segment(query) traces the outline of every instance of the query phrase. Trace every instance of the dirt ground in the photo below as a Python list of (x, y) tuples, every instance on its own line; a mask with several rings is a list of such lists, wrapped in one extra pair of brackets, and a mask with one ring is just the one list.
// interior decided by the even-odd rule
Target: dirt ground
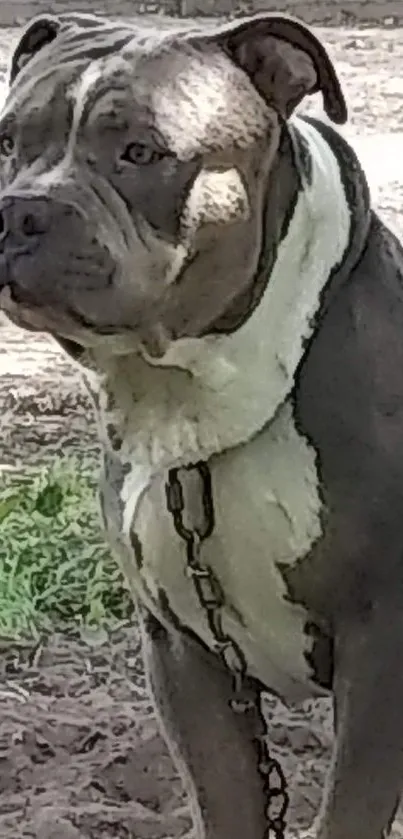
[[(142, 670), (136, 626), (123, 628), (97, 645), (72, 636), (56, 635), (38, 647), (0, 644), (0, 839), (158, 839), (184, 836), (192, 829), (181, 786), (159, 734)], [(22, 462), (38, 463), (47, 461), (58, 451), (98, 450), (92, 417), (77, 371), (47, 338), (25, 334), (0, 322), (0, 415), (1, 419), (0, 464), (9, 469)], [(403, 198), (403, 79), (403, 29), (322, 30), (346, 89), (351, 112), (351, 125), (347, 131), (362, 153), (381, 213), (402, 234), (403, 220), (399, 213)], [(311, 702), (290, 712), (272, 699), (268, 703), (271, 741), (286, 770), (292, 792), (291, 827), (309, 825), (318, 803), (331, 743), (331, 716), (328, 702)], [(16, 33), (5, 29), (0, 30), (0, 83), (4, 78), (5, 60)], [(403, 836), (403, 830), (397, 822), (396, 835)]]

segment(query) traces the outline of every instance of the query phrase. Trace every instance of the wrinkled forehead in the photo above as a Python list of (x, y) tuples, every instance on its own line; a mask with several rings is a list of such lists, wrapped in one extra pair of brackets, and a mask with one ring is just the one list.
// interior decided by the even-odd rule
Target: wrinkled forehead
[(194, 43), (178, 38), (150, 54), (139, 57), (134, 66), (133, 97), (138, 107), (145, 107), (155, 120), (156, 127), (172, 150), (186, 158), (196, 151), (203, 152), (226, 149), (229, 145), (244, 147), (249, 145), (254, 133), (259, 137), (267, 123), (267, 107), (245, 74), (221, 51), (212, 44)]
[(197, 153), (234, 146), (246, 147), (255, 136), (260, 136), (267, 125), (267, 107), (245, 74), (220, 50), (195, 32), (191, 41), (187, 36), (186, 28), (176, 27), (174, 32), (168, 28), (158, 32), (150, 26), (117, 28), (109, 33), (84, 32), (70, 40), (56, 39), (44, 60), (40, 58), (23, 71), (18, 84), (12, 88), (6, 110), (17, 111), (26, 118), (32, 110), (54, 107), (55, 100), (63, 98), (74, 111), (74, 122), (102, 127), (104, 117), (132, 129), (137, 140), (136, 131), (153, 128), (173, 152), (185, 160)]
[(93, 68), (92, 77), (104, 73), (106, 85), (117, 60), (129, 45), (131, 53), (152, 51), (162, 39), (158, 33), (145, 27), (139, 28), (132, 25), (105, 24), (101, 25), (95, 19), (94, 23), (82, 29), (67, 26), (59, 32), (57, 38), (31, 58), (25, 67), (21, 68), (6, 99), (5, 110), (13, 110), (27, 111), (34, 97), (35, 104), (46, 103), (53, 93), (63, 87), (68, 97), (73, 98), (89, 68)]

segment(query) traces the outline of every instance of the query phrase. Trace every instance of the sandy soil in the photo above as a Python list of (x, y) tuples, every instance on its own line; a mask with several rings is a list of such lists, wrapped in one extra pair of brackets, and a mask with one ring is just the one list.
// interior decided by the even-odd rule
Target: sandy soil
[[(0, 645), (0, 839), (113, 839), (179, 837), (189, 832), (190, 822), (182, 790), (157, 729), (142, 670), (136, 627), (125, 627), (98, 646), (76, 637), (56, 636), (37, 648)], [(1, 427), (0, 462), (8, 467), (23, 462), (45, 462), (57, 451), (98, 450), (91, 412), (77, 372), (48, 339), (25, 334), (0, 322)], [(330, 30), (323, 32), (346, 88), (351, 111), (351, 124), (347, 131), (362, 155), (382, 215), (402, 234), (403, 220), (399, 210), (403, 199), (403, 86), (400, 69), (403, 61), (403, 30)], [(281, 757), (292, 788), (291, 826), (308, 825), (318, 803), (331, 741), (331, 717), (328, 703), (314, 701), (290, 713), (275, 701), (269, 702), (273, 748)], [(0, 31), (0, 83), (4, 77), (5, 59), (16, 33), (4, 29)], [(396, 824), (396, 835), (403, 834)]]

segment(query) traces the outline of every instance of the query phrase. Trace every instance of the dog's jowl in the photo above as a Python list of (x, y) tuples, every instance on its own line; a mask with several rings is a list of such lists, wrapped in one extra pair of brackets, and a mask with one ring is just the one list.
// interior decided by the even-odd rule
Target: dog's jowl
[[(114, 22), (77, 13), (36, 19), (22, 33), (11, 63), (8, 94), (0, 119), (0, 306), (17, 325), (51, 334), (81, 363), (93, 390), (105, 458), (101, 497), (105, 529), (140, 607), (146, 665), (167, 742), (189, 788), (197, 830), (208, 839), (263, 839), (270, 825), (280, 836), (284, 820), (272, 821), (258, 753), (260, 692), (271, 689), (286, 701), (332, 693), (335, 705), (334, 757), (315, 830), (320, 839), (379, 839), (391, 823), (403, 782), (403, 250), (373, 211), (360, 164), (333, 124), (346, 122), (346, 106), (336, 72), (323, 46), (304, 25), (282, 15), (267, 15), (216, 26)], [(318, 91), (322, 96), (327, 123), (295, 114), (305, 97)]]

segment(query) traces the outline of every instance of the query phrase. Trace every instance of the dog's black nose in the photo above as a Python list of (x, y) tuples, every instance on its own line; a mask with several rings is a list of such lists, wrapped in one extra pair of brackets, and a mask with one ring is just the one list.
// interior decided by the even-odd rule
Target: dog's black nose
[(48, 231), (50, 219), (48, 202), (44, 199), (38, 198), (7, 196), (0, 201), (0, 251), (29, 250), (33, 243), (33, 239)]

